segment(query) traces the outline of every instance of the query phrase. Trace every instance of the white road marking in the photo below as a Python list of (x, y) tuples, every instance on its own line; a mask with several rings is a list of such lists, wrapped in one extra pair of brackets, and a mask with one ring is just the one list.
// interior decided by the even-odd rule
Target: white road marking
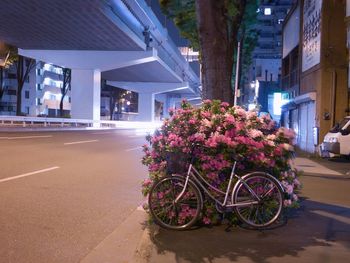
[(36, 136), (26, 136), (10, 137), (0, 137), (0, 139), (14, 140), (17, 139), (29, 139), (44, 138), (50, 138), (54, 136), (51, 135), (40, 135)]
[(64, 143), (64, 145), (68, 145), (79, 144), (86, 143), (97, 142), (100, 140), (90, 140), (86, 141), (80, 141), (70, 142)]
[(138, 138), (145, 137), (145, 135), (131, 135), (133, 136), (128, 136), (128, 138)]
[(114, 132), (93, 132), (95, 133), (90, 133), (95, 135), (106, 134), (110, 134)]
[(14, 180), (25, 177), (36, 174), (45, 172), (53, 170), (60, 168), (61, 167), (55, 166), (54, 167), (48, 168), (27, 173), (16, 176), (6, 178), (2, 179), (0, 179), (0, 183), (12, 180)]
[(124, 150), (128, 152), (131, 151), (141, 149), (143, 148), (139, 146), (137, 147), (131, 148), (129, 149)]
[(328, 211), (314, 210), (311, 212), (318, 214), (322, 216), (327, 217), (331, 219), (336, 220), (345, 224), (350, 224), (350, 218), (346, 216), (339, 215), (327, 212)]

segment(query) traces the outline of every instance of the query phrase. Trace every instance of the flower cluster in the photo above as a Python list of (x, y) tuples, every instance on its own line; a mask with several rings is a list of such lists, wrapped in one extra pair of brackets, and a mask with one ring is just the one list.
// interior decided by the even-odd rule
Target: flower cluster
[[(236, 159), (238, 173), (256, 170), (267, 171), (281, 181), (286, 194), (284, 206), (293, 206), (297, 204), (298, 199), (296, 192), (300, 185), (297, 176), (297, 172), (290, 163), (294, 155), (293, 147), (295, 135), (293, 131), (282, 127), (277, 129), (274, 121), (267, 115), (260, 117), (253, 111), (246, 111), (238, 106), (231, 107), (225, 102), (205, 100), (200, 108), (196, 108), (184, 100), (180, 108), (170, 111), (171, 118), (164, 121), (163, 126), (147, 139), (151, 145), (143, 145), (144, 154), (142, 161), (148, 168), (150, 177), (143, 183), (143, 194), (147, 195), (154, 180), (166, 175), (170, 164), (167, 157), (169, 152), (186, 156), (190, 153), (195, 156), (195, 166), (205, 177), (209, 182), (220, 189), (226, 190), (227, 182), (232, 164)], [(204, 208), (203, 223), (208, 224), (215, 223), (219, 218), (215, 208), (212, 203), (206, 203)], [(204, 146), (198, 147), (192, 152), (191, 147), (195, 144)], [(181, 166), (186, 167), (185, 162)]]

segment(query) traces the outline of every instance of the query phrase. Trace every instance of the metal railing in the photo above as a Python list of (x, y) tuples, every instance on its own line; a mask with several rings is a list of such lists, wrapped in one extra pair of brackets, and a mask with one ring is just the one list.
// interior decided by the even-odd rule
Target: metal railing
[(38, 117), (14, 116), (10, 116), (0, 115), (0, 127), (12, 128), (12, 127), (35, 128), (83, 128), (87, 127), (102, 128), (119, 128), (123, 129), (130, 128), (141, 128), (145, 127), (145, 122), (141, 122), (119, 121), (97, 120), (78, 119), (62, 118)]

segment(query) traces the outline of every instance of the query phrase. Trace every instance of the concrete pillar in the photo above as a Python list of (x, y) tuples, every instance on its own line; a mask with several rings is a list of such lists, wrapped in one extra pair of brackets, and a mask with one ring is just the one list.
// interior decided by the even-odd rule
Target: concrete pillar
[(154, 107), (155, 101), (155, 97), (153, 93), (150, 93), (140, 92), (138, 96), (138, 114), (137, 121), (154, 121), (154, 117), (155, 105)]
[(71, 84), (72, 88), (71, 93), (71, 114), (72, 118), (79, 119), (100, 120), (100, 105), (101, 83), (101, 72), (98, 70), (90, 70), (72, 69), (72, 79)]

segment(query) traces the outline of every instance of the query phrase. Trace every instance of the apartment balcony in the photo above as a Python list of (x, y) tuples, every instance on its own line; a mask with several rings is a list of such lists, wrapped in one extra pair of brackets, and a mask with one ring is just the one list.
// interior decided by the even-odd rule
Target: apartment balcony
[[(60, 107), (60, 101), (58, 100), (44, 99), (42, 103), (42, 107), (43, 106), (50, 109), (59, 109)], [(63, 104), (63, 109), (65, 110), (69, 110), (71, 109), (71, 105), (68, 101), (64, 101)]]
[(50, 71), (46, 71), (44, 70), (40, 76), (37, 77), (40, 77), (43, 81), (45, 78), (49, 78), (56, 81), (62, 80), (63, 76), (62, 74), (58, 74), (54, 72)]

